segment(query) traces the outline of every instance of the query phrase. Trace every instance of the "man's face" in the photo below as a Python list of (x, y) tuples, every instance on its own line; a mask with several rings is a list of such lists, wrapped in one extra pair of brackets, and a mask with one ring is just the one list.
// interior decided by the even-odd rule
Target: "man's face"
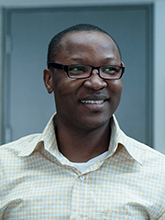
[[(104, 80), (99, 77), (97, 70), (94, 70), (90, 78), (82, 79), (73, 79), (69, 78), (64, 70), (54, 69), (52, 72), (52, 91), (54, 91), (57, 113), (57, 120), (63, 123), (73, 129), (84, 131), (96, 129), (105, 126), (109, 123), (109, 120), (119, 105), (122, 89), (122, 79), (116, 80)], [(121, 65), (121, 62), (119, 52), (113, 40), (107, 35), (103, 33), (91, 31), (92, 32), (82, 31), (83, 32), (71, 33), (68, 34), (61, 40), (59, 52), (54, 61), (55, 62), (65, 65), (74, 64), (87, 64), (95, 66), (108, 65)]]

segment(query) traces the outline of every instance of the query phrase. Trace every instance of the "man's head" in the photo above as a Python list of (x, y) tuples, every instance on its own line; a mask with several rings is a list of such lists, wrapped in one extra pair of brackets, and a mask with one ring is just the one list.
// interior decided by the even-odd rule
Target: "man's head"
[[(71, 31), (66, 30), (55, 36), (49, 45), (48, 62), (58, 63), (64, 65), (83, 64), (97, 67), (92, 69), (91, 74), (88, 78), (76, 79), (69, 78), (65, 69), (54, 68), (51, 66), (47, 69), (44, 70), (44, 79), (46, 87), (49, 93), (54, 92), (57, 112), (57, 119), (71, 129), (81, 130), (86, 131), (96, 129), (102, 126), (106, 126), (109, 122), (110, 118), (117, 108), (119, 104), (122, 90), (122, 79), (104, 79), (104, 74), (100, 78), (99, 66), (105, 66), (100, 70), (101, 72), (114, 72), (114, 67), (109, 70), (109, 66), (123, 66), (121, 59), (121, 55), (118, 47), (110, 35), (98, 28), (93, 30), (91, 25), (80, 25), (70, 28)], [(80, 30), (80, 27), (87, 28)], [(77, 67), (73, 70), (77, 72)], [(124, 69), (119, 68), (121, 72)], [(77, 27), (79, 30), (75, 30)]]

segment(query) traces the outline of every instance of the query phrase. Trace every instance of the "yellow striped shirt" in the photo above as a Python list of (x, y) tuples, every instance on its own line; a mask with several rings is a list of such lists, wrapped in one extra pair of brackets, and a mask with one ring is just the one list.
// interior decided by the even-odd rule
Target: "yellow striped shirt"
[(78, 168), (58, 151), (53, 122), (53, 115), (42, 134), (31, 135), (0, 147), (0, 219), (19, 220), (40, 220), (59, 219), (63, 220), (67, 219), (74, 220), (101, 220), (110, 219), (115, 220), (122, 219), (138, 220), (148, 219), (153, 220), (158, 219), (162, 220), (165, 219), (165, 156), (158, 152), (126, 136), (120, 129), (114, 115), (111, 127), (111, 138), (107, 157), (99, 159), (82, 173), (78, 169)]

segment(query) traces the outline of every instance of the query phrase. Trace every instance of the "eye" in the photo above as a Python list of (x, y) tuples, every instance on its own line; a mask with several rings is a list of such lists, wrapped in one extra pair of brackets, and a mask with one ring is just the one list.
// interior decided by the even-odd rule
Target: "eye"
[(118, 73), (119, 71), (120, 73), (120, 67), (112, 66), (102, 66), (101, 69), (102, 72), (104, 73), (113, 75)]
[(85, 72), (85, 68), (82, 66), (71, 65), (69, 68), (69, 72), (72, 74), (76, 75), (83, 74)]

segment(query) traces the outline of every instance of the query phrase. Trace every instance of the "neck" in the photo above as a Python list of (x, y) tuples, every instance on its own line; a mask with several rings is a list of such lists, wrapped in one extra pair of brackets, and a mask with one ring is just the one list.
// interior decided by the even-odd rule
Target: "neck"
[(57, 120), (56, 134), (59, 150), (63, 155), (71, 161), (74, 162), (86, 162), (91, 159), (103, 153), (108, 150), (110, 138), (110, 128), (109, 123), (108, 123), (103, 126), (96, 129), (85, 131), (79, 131), (76, 129), (70, 129), (72, 128), (65, 125), (65, 124), (61, 123)]

